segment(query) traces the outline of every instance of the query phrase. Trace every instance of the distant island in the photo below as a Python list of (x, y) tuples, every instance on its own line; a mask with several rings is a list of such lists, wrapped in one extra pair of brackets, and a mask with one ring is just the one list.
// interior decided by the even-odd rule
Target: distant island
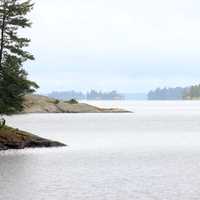
[(46, 95), (49, 97), (54, 98), (62, 100), (68, 100), (72, 99), (83, 100), (124, 100), (124, 95), (119, 93), (118, 92), (114, 90), (109, 92), (104, 92), (100, 91), (92, 90), (86, 93), (74, 91), (75, 90), (70, 90), (72, 91), (56, 91), (52, 92), (49, 94)]
[(155, 90), (151, 90), (148, 94), (148, 100), (200, 100), (200, 85), (191, 85), (193, 86), (184, 87), (166, 88), (156, 88)]
[(55, 91), (45, 95), (49, 97), (50, 98), (52, 98), (65, 101), (72, 99), (81, 100), (200, 100), (200, 84), (198, 85), (194, 85), (186, 87), (171, 87), (157, 88), (152, 90), (147, 93), (142, 93), (131, 92), (127, 93), (123, 92), (119, 92), (115, 90), (109, 92), (105, 92), (93, 90), (84, 93), (84, 92), (72, 90), (68, 91)]
[(55, 91), (45, 95), (51, 98), (55, 98), (61, 100), (68, 100), (72, 99), (83, 100), (147, 100), (147, 94), (143, 93), (121, 93), (117, 91), (113, 90), (109, 92), (104, 92), (100, 91), (92, 90), (86, 93), (78, 91), (70, 90), (72, 91)]
[(174, 88), (156, 88), (155, 90), (151, 90), (148, 94), (148, 100), (182, 100), (186, 89), (181, 87), (176, 87)]

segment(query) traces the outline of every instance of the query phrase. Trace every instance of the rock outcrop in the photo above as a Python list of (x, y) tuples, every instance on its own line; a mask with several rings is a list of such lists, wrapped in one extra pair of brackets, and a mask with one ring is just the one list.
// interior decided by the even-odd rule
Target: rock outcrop
[(55, 141), (54, 141), (39, 137), (30, 133), (26, 132), (6, 126), (0, 129), (0, 150), (17, 149), (31, 148), (48, 147), (61, 147), (66, 146), (65, 144)]
[(62, 101), (44, 96), (38, 95), (28, 95), (26, 96), (25, 97), (24, 105), (24, 109), (23, 113), (125, 113), (130, 112), (122, 109), (112, 108), (113, 109), (100, 108), (95, 106), (89, 105), (85, 103), (71, 103), (68, 101)]

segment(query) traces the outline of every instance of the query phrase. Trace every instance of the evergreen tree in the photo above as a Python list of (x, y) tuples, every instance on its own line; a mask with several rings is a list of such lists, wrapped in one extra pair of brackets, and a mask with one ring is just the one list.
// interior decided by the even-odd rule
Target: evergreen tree
[(28, 60), (34, 60), (33, 55), (25, 50), (23, 49), (29, 45), (30, 39), (18, 36), (18, 29), (23, 28), (31, 27), (31, 23), (26, 16), (33, 8), (33, 5), (30, 0), (22, 1), (24, 0), (0, 0), (0, 36), (1, 34), (0, 43), (0, 114), (9, 114), (17, 112), (23, 109), (22, 102), (23, 104), (23, 98), (25, 94), (33, 92), (39, 86), (35, 83), (27, 79), (27, 74), (23, 67), (24, 62)]

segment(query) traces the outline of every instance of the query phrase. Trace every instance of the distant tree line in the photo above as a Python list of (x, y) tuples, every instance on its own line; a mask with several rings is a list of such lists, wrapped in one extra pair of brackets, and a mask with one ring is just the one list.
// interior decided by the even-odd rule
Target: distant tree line
[(198, 85), (194, 85), (186, 89), (183, 95), (183, 99), (189, 99), (187, 100), (194, 99), (200, 99), (200, 84)]
[(118, 92), (114, 90), (110, 92), (104, 92), (98, 91), (100, 92), (93, 90), (92, 90), (86, 94), (86, 99), (89, 100), (120, 100), (124, 99), (124, 96), (123, 95), (118, 93)]
[(105, 92), (100, 91), (92, 90), (86, 93), (81, 92), (77, 92), (73, 90), (72, 91), (68, 91), (58, 92), (56, 91), (49, 94), (47, 95), (50, 97), (62, 100), (68, 100), (73, 99), (82, 100), (86, 99), (87, 100), (120, 100), (124, 99), (124, 97), (123, 95), (118, 93), (117, 91)]
[(55, 98), (61, 100), (67, 100), (74, 99), (81, 100), (85, 99), (85, 94), (81, 92), (77, 92), (73, 90), (71, 91), (62, 91), (60, 92), (56, 91), (52, 92), (49, 94), (47, 95), (50, 97)]
[(186, 88), (178, 87), (174, 88), (158, 88), (154, 90), (151, 90), (148, 94), (148, 99), (151, 100), (182, 100), (185, 92)]
[(187, 87), (183, 87), (167, 88), (158, 88), (154, 90), (151, 90), (148, 94), (148, 99), (151, 100), (185, 100), (200, 99), (200, 83), (199, 85), (195, 85)]

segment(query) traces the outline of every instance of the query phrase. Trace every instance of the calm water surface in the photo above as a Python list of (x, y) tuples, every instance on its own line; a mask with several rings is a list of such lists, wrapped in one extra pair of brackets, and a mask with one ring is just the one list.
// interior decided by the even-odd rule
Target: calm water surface
[(200, 102), (196, 101), (168, 102), (127, 101), (119, 102), (121, 101), (95, 102), (89, 103), (105, 107), (121, 107), (135, 112), (130, 114), (35, 114), (7, 117), (7, 120), (10, 125), (32, 132), (41, 136), (61, 141), (69, 145), (67, 148), (48, 149), (41, 149), (0, 152), (0, 200), (96, 200), (199, 200), (200, 192)]

